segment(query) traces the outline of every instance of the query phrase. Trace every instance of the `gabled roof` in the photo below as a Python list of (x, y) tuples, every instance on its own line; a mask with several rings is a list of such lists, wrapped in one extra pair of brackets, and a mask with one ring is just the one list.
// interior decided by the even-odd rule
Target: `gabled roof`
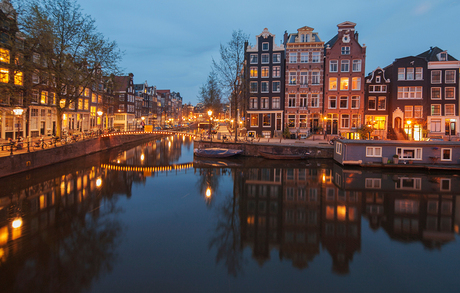
[(129, 86), (130, 78), (132, 77), (128, 76), (115, 76), (114, 79), (114, 91), (126, 91), (126, 90)]
[[(430, 49), (416, 56), (426, 59), (428, 61), (442, 61), (438, 59), (438, 54), (446, 51), (441, 49), (437, 47), (430, 47)], [(448, 54), (447, 62), (448, 61), (456, 61), (458, 60)]]
[(335, 43), (338, 39), (338, 34), (336, 35), (330, 40), (325, 44), (325, 48), (327, 48), (329, 46), (331, 48), (333, 47)]

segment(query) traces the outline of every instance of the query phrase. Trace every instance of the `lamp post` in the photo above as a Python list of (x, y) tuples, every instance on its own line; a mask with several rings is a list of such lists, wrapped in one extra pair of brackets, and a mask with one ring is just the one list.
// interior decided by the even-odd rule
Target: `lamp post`
[(211, 142), (212, 140), (212, 135), (211, 131), (212, 123), (212, 110), (208, 110), (207, 115), (208, 113), (209, 119), (209, 134), (211, 138)]
[(98, 111), (97, 112), (98, 117), (99, 115), (99, 120), (98, 118), (100, 126), (99, 129), (101, 135), (102, 132), (102, 122), (103, 124), (102, 119), (103, 112), (100, 110)]
[[(13, 109), (13, 112), (17, 119), (18, 119), (18, 117), (22, 115), (24, 110), (24, 109), (18, 107), (18, 108)], [(17, 123), (14, 123), (13, 126), (13, 139), (14, 141), (17, 137), (16, 138), (15, 125)], [(19, 125), (20, 125), (18, 122), (18, 133), (19, 131)]]

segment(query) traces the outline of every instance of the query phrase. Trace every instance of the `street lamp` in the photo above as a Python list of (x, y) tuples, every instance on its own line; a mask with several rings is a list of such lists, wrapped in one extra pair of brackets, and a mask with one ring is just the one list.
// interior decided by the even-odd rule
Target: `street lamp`
[[(24, 109), (18, 107), (18, 108), (13, 109), (13, 112), (14, 114), (17, 118), (23, 114), (24, 110)], [(16, 138), (15, 125), (13, 125), (13, 139), (15, 140)], [(19, 131), (19, 127), (20, 123), (18, 123), (18, 133)]]
[(98, 112), (97, 110), (97, 114), (99, 117), (98, 121), (99, 120), (100, 127), (100, 131), (102, 134), (102, 119), (103, 111), (99, 110)]
[(211, 115), (212, 117), (212, 110), (208, 110), (207, 115), (208, 113), (209, 119), (209, 134), (211, 138), (212, 141), (211, 127), (212, 121)]

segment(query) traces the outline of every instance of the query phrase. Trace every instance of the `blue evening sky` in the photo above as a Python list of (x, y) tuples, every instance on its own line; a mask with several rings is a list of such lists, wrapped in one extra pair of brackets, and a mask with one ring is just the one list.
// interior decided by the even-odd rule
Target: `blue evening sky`
[(366, 74), (378, 67), (385, 67), (395, 59), (421, 53), (433, 46), (437, 46), (460, 60), (460, 43), (457, 30), (460, 26), (460, 0), (337, 0), (322, 1), (236, 0), (232, 1), (212, 0), (171, 0), (159, 1), (137, 0), (78, 0), (83, 10), (95, 19), (99, 31), (111, 40), (115, 40), (125, 53), (121, 65), (125, 73), (133, 72), (135, 84), (147, 81), (149, 85), (155, 85), (159, 89), (168, 89), (181, 93), (185, 103), (196, 104), (199, 88), (206, 80), (211, 70), (212, 58), (219, 60), (219, 46), (228, 42), (231, 38), (232, 32), (240, 29), (249, 36), (249, 43), (255, 45), (255, 37), (265, 28), (275, 35), (278, 45), (282, 40), (284, 32), (295, 33), (299, 27), (308, 26), (314, 28), (325, 43), (337, 34), (337, 24), (348, 20), (356, 23), (356, 30), (359, 34), (359, 43), (367, 45)]

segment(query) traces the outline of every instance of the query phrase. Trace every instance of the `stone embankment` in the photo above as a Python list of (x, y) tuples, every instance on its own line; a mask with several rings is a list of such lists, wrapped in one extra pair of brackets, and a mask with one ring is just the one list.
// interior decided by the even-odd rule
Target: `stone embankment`
[(157, 134), (147, 133), (145, 134), (130, 134), (106, 136), (80, 141), (62, 146), (54, 147), (38, 151), (16, 154), (10, 156), (0, 157), (0, 177), (3, 177), (38, 168), (43, 167), (65, 161), (102, 151), (123, 145), (129, 143), (153, 138), (156, 136), (162, 136), (162, 134)]
[(271, 153), (284, 154), (303, 154), (308, 153), (308, 158), (319, 159), (333, 159), (333, 146), (326, 143), (312, 142), (305, 142), (293, 140), (284, 140), (280, 142), (275, 140), (271, 142), (267, 141), (249, 142), (229, 142), (202, 140), (194, 140), (194, 148), (222, 148), (243, 150), (243, 156), (260, 156), (259, 151)]

